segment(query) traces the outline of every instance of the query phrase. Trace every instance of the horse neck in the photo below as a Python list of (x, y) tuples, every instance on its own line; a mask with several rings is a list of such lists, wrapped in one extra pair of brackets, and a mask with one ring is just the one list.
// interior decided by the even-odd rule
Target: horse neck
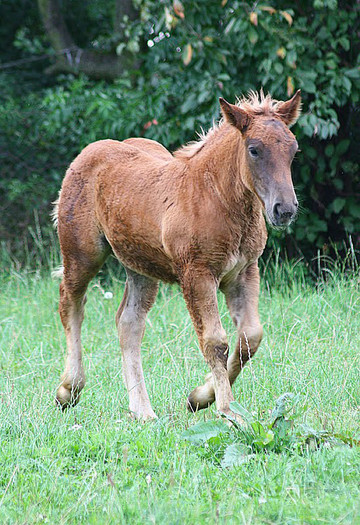
[(234, 211), (241, 205), (248, 204), (257, 208), (261, 205), (249, 183), (250, 174), (246, 162), (244, 139), (239, 131), (229, 124), (225, 123), (218, 129), (210, 139), (192, 159), (194, 171), (197, 175), (203, 174), (219, 199), (227, 208)]

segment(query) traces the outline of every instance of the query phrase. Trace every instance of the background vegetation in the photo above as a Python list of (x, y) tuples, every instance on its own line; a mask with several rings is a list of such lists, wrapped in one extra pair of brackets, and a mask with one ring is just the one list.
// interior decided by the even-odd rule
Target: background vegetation
[(272, 241), (278, 246), (285, 246), (290, 256), (302, 253), (310, 257), (320, 249), (327, 254), (332, 241), (339, 249), (351, 234), (355, 247), (359, 245), (360, 196), (359, 115), (360, 72), (359, 65), (359, 2), (341, 0), (271, 1), (251, 3), (235, 1), (203, 0), (191, 2), (143, 0), (102, 1), (38, 0), (38, 6), (30, 0), (3, 0), (0, 9), (1, 19), (7, 21), (0, 29), (1, 62), (0, 67), (0, 236), (21, 260), (24, 252), (24, 240), (30, 254), (34, 243), (34, 232), (39, 225), (47, 242), (50, 204), (56, 197), (65, 169), (77, 153), (89, 142), (106, 137), (123, 139), (131, 135), (150, 137), (173, 149), (194, 138), (201, 127), (207, 129), (219, 115), (218, 97), (223, 96), (233, 102), (236, 95), (262, 87), (276, 98), (285, 100), (298, 88), (302, 89), (304, 111), (295, 130), (301, 150), (294, 164), (294, 181), (303, 208), (298, 220), (286, 236), (272, 233)]

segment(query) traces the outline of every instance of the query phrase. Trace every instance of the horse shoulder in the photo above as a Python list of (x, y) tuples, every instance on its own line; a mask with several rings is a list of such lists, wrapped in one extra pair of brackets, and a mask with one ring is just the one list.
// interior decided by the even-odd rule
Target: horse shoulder
[(211, 266), (221, 266), (223, 261), (234, 248), (237, 242), (231, 229), (228, 225), (225, 218), (220, 212), (215, 203), (208, 202), (200, 192), (197, 203), (187, 194), (178, 196), (174, 205), (168, 209), (164, 217), (162, 232), (162, 240), (165, 251), (172, 260), (180, 265), (192, 261), (200, 264), (209, 262)]

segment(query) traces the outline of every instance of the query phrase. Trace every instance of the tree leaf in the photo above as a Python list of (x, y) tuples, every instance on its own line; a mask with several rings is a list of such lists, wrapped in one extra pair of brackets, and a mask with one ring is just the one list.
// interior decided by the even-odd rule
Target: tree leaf
[(356, 67), (345, 71), (345, 75), (349, 77), (349, 78), (353, 78), (356, 79), (360, 78), (360, 67)]
[(182, 105), (181, 105), (180, 109), (182, 114), (185, 114), (189, 112), (189, 110), (195, 110), (197, 107), (197, 101), (196, 94), (194, 93), (190, 93), (187, 97)]
[(281, 11), (283, 10), (279, 11), (282, 16), (283, 16), (290, 26), (291, 26), (293, 22), (293, 18), (292, 17), (287, 11)]
[(256, 31), (253, 26), (250, 26), (248, 32), (248, 37), (251, 43), (255, 45), (258, 40), (258, 35)]
[(192, 53), (193, 53), (191, 44), (187, 44), (184, 49), (183, 51), (182, 58), (184, 65), (187, 66), (191, 61), (192, 57)]
[(173, 4), (173, 8), (175, 13), (179, 18), (183, 19), (185, 18), (184, 11), (184, 7), (182, 3), (178, 0), (174, 0)]
[(294, 91), (294, 85), (293, 78), (290, 76), (288, 76), (287, 79), (287, 93), (288, 97), (291, 97), (293, 95)]
[(272, 14), (276, 13), (276, 9), (272, 8), (274, 7), (268, 6), (259, 6), (257, 7), (261, 10), (269, 13)]
[(253, 25), (257, 26), (258, 24), (258, 16), (256, 12), (252, 11), (251, 12), (249, 16), (250, 20), (250, 21)]
[(336, 197), (332, 203), (332, 207), (333, 211), (337, 214), (342, 210), (345, 205), (346, 201), (346, 199), (340, 197)]
[(177, 25), (178, 19), (173, 16), (170, 11), (168, 7), (165, 7), (164, 11), (165, 17), (165, 23), (166, 27), (169, 31), (175, 27)]
[(285, 437), (290, 429), (291, 429), (293, 425), (293, 421), (289, 420), (287, 420), (283, 417), (279, 417), (275, 422), (273, 426), (273, 427), (276, 431), (276, 435), (281, 439), (285, 438)]
[(348, 148), (350, 144), (350, 140), (348, 139), (344, 139), (338, 143), (336, 147), (336, 155), (339, 156), (343, 155), (348, 149)]

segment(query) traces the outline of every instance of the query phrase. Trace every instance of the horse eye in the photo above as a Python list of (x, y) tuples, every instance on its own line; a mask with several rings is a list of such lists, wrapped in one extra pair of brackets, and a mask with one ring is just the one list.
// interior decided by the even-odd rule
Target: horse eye
[(256, 148), (252, 147), (250, 147), (249, 150), (250, 154), (252, 157), (256, 157), (258, 156), (258, 152)]

